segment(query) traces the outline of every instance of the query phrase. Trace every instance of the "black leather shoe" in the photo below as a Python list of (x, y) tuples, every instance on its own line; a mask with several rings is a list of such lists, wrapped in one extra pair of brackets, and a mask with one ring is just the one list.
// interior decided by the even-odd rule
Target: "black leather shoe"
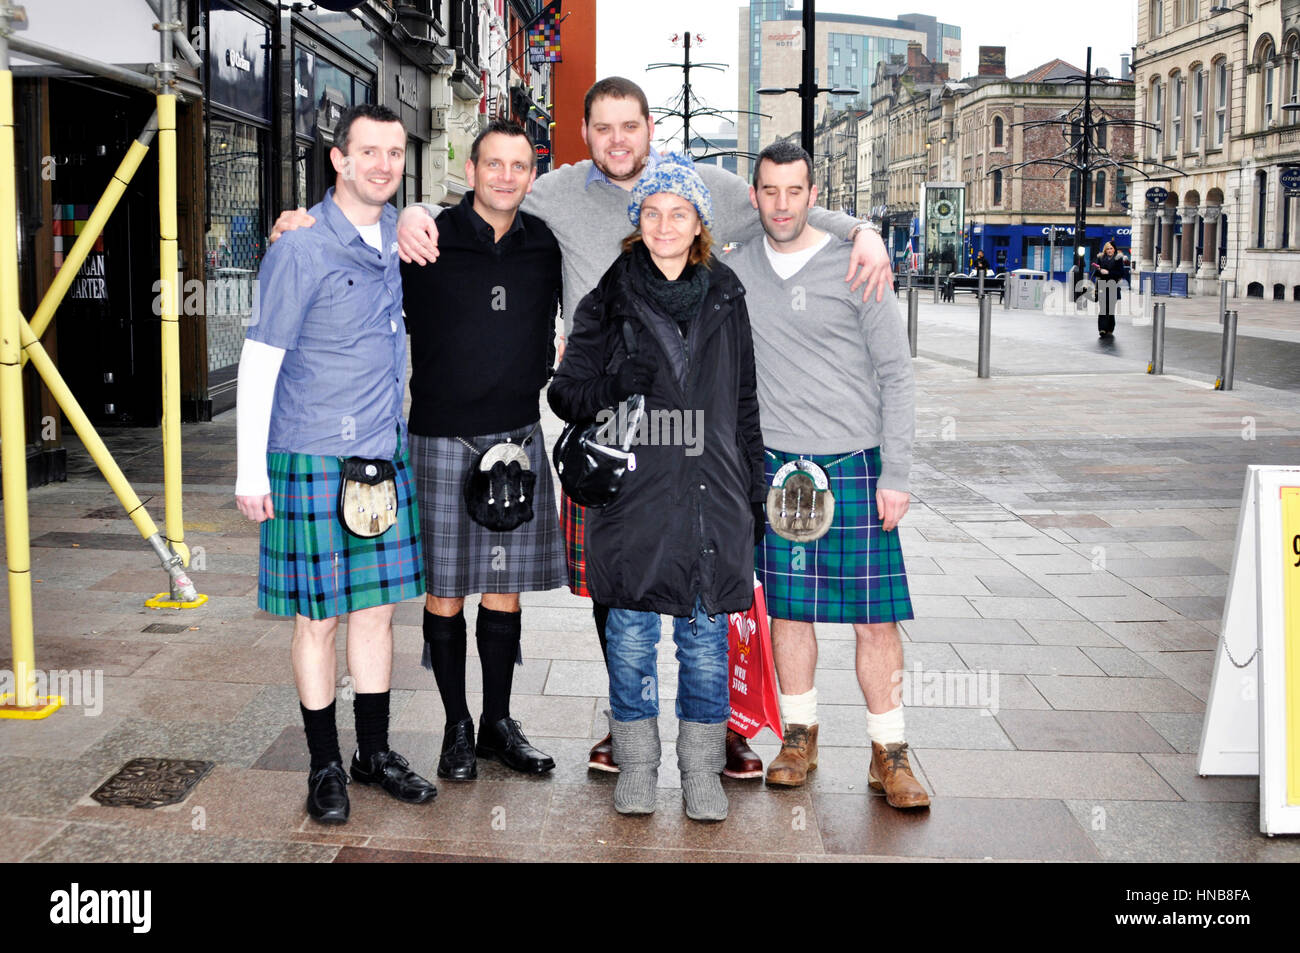
[(351, 776), (355, 781), (365, 784), (377, 784), (395, 798), (406, 803), (423, 803), (435, 797), (437, 793), (436, 786), (409, 769), (409, 763), (402, 755), (390, 750), (373, 755), (368, 764), (363, 765), (357, 752), (354, 756), (351, 766)]
[(437, 776), (442, 779), (461, 780), (472, 780), (477, 778), (477, 764), (475, 756), (474, 728), (472, 719), (466, 718), (446, 729), (443, 739), (440, 759), (437, 769)]
[(350, 805), (346, 789), (348, 781), (340, 762), (332, 761), (325, 766), (309, 774), (307, 808), (309, 815), (318, 822), (326, 824), (343, 824), (349, 819)]
[(515, 719), (505, 718), (490, 725), (480, 721), (478, 742), (475, 751), (479, 758), (495, 758), (512, 769), (524, 773), (540, 774), (551, 770), (556, 766), (552, 758), (533, 747), (522, 733), (519, 723)]

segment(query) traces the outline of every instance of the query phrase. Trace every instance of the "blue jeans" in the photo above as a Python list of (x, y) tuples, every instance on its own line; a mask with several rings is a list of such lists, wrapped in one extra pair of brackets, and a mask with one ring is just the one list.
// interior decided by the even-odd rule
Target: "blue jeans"
[[(728, 616), (721, 612), (710, 621), (697, 598), (692, 616), (688, 618), (674, 617), (673, 634), (679, 666), (676, 714), (680, 720), (713, 724), (728, 720), (730, 713), (728, 671)], [(658, 613), (612, 608), (609, 613), (607, 627), (608, 666), (612, 715), (617, 721), (634, 721), (658, 716), (657, 645), (660, 637), (661, 621)]]

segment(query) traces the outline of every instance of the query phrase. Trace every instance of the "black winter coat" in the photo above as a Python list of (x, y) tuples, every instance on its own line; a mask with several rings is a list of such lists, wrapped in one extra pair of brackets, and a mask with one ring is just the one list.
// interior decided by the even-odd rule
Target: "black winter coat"
[(647, 434), (663, 433), (656, 420), (672, 419), (655, 411), (702, 412), (702, 428), (690, 445), (634, 445), (637, 467), (627, 473), (614, 503), (584, 510), (586, 578), (594, 600), (612, 607), (688, 616), (698, 595), (709, 614), (745, 611), (752, 605), (754, 566), (752, 503), (765, 499), (763, 456), (751, 331), (741, 282), (725, 264), (711, 260), (709, 288), (684, 340), (676, 322), (655, 306), (635, 274), (630, 252), (620, 256), (579, 305), (562, 360), (548, 391), (550, 405), (565, 421), (590, 421), (603, 409), (599, 397), (602, 379), (617, 369), (626, 356), (621, 327), (625, 319), (635, 331), (637, 352), (654, 350), (659, 365), (646, 402)]
[[(1121, 282), (1128, 277), (1125, 258), (1118, 256), (1102, 256), (1094, 259), (1093, 277), (1100, 287), (1101, 282), (1108, 282), (1113, 290), (1111, 300), (1116, 301), (1121, 299)], [(1104, 269), (1108, 274), (1100, 274)]]

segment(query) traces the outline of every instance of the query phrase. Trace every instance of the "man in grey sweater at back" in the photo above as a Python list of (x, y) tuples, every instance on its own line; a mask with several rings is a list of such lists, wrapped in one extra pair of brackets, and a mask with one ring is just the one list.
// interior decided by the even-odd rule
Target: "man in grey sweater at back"
[(914, 386), (909, 348), (894, 300), (864, 302), (841, 281), (850, 254), (847, 244), (807, 223), (816, 194), (810, 156), (795, 144), (780, 140), (759, 154), (750, 195), (766, 235), (722, 256), (744, 284), (752, 328), (768, 490), (766, 535), (755, 554), (770, 616), (784, 734), (782, 750), (766, 771), (768, 785), (800, 786), (817, 763), (816, 623), (853, 623), (856, 636), (856, 671), (867, 705), (867, 730), (873, 746), (868, 785), (896, 808), (925, 807), (930, 801), (908, 764), (898, 675), (904, 667), (897, 622), (913, 617), (897, 525), (906, 512), (915, 415)]

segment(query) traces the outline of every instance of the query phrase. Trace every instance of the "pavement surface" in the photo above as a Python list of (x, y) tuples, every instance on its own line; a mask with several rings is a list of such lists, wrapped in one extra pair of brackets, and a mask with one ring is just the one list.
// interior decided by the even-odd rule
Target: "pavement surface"
[[(904, 624), (908, 737), (915, 771), (934, 797), (929, 812), (899, 813), (867, 791), (868, 744), (850, 626), (819, 626), (820, 767), (802, 790), (767, 790), (760, 781), (726, 782), (732, 814), (723, 825), (699, 825), (684, 817), (672, 744), (665, 744), (658, 811), (649, 818), (621, 818), (612, 809), (613, 777), (586, 772), (585, 751), (603, 734), (606, 681), (588, 604), (563, 590), (524, 596), (524, 665), (516, 671), (513, 710), (531, 739), (558, 762), (553, 774), (529, 779), (484, 762), (477, 782), (441, 784), (436, 802), (410, 807), (353, 784), (351, 821), (342, 828), (319, 828), (304, 813), (306, 754), (289, 659), (291, 623), (256, 610), (257, 534), (234, 508), (235, 413), (184, 428), (185, 516), (195, 580), (210, 602), (187, 612), (143, 608), (166, 579), (84, 452), (70, 443), (69, 481), (30, 492), (37, 667), (102, 674), (102, 692), (41, 721), (0, 721), (0, 861), (457, 861), (466, 859), (692, 861), (957, 859), (1111, 861), (1300, 861), (1300, 840), (1259, 834), (1258, 778), (1198, 778), (1195, 762), (1247, 465), (1300, 461), (1300, 401), (1296, 401), (1300, 308), (1243, 302), (1236, 390), (1217, 391), (1216, 301), (1170, 301), (1167, 376), (1146, 375), (1151, 330), (1122, 319), (1113, 342), (1098, 342), (1092, 318), (994, 311), (993, 378), (975, 378), (975, 303), (935, 306), (923, 293), (916, 368), (918, 416), (911, 510), (900, 528), (917, 618)], [(396, 612), (391, 742), (421, 773), (433, 778), (443, 718), (432, 676), (419, 667), (421, 604), (412, 600)], [(88, 795), (127, 761), (138, 756), (209, 760), (216, 765), (181, 804), (153, 809), (101, 806)], [(154, 431), (117, 430), (105, 436), (156, 521), (162, 522), (161, 452)], [(671, 704), (676, 666), (668, 650), (661, 653), (665, 740), (676, 736)], [(340, 638), (340, 737), (347, 752), (355, 738)], [(481, 682), (471, 638), (467, 679), (476, 716)], [(767, 731), (754, 744), (766, 762), (779, 748)], [(8, 637), (0, 639), (0, 668), (11, 667)], [(560, 424), (545, 414), (548, 445)]]

